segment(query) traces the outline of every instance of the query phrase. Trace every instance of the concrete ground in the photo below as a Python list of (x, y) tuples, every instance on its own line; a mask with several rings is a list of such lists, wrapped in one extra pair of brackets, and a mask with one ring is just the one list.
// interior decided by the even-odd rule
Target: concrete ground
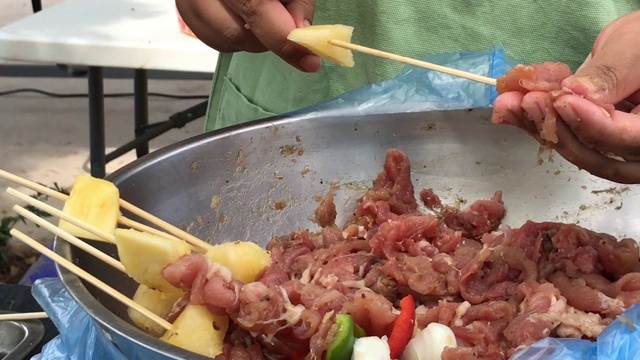
[[(86, 172), (89, 152), (88, 125), (88, 102), (86, 98), (72, 98), (64, 99), (28, 93), (0, 96), (0, 168), (26, 178), (48, 185), (56, 183), (68, 188), (76, 175)], [(105, 99), (107, 152), (131, 140), (133, 136), (133, 97)], [(56, 93), (87, 93), (86, 79), (66, 78), (10, 78), (0, 77), (0, 92), (23, 88), (35, 88)], [(188, 95), (205, 95), (209, 93), (210, 81), (192, 80), (179, 81), (173, 80), (149, 80), (149, 92)], [(151, 122), (160, 121), (175, 113), (195, 104), (202, 100), (179, 100), (155, 97), (150, 97), (149, 109)], [(151, 151), (203, 132), (203, 120), (199, 119), (180, 129), (173, 129), (151, 142)], [(33, 13), (30, 0), (2, 0), (0, 7), (0, 27)], [(3, 191), (10, 183), (0, 180), (0, 218), (12, 213), (11, 207), (16, 203), (15, 199)], [(132, 80), (113, 80), (105, 79), (105, 93), (134, 91)], [(131, 152), (109, 164), (106, 171), (112, 171), (135, 159), (135, 153)], [(31, 227), (29, 231), (35, 238), (45, 243), (51, 241), (51, 235)], [(43, 7), (54, 5), (62, 0), (43, 0)], [(12, 247), (24, 248), (13, 241)], [(52, 205), (60, 206), (59, 202), (51, 201)]]

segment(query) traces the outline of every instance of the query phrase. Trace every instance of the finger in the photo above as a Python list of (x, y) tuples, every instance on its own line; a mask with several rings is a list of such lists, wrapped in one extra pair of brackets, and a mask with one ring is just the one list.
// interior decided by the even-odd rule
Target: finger
[(640, 159), (640, 116), (616, 110), (610, 113), (592, 102), (575, 95), (565, 95), (555, 101), (554, 107), (567, 125), (583, 143), (605, 153), (612, 153), (627, 159)]
[(583, 68), (588, 65), (592, 57), (592, 52), (591, 52), (577, 70), (578, 71), (579, 71)]
[[(242, 17), (251, 30), (260, 41), (269, 49), (288, 63), (302, 71), (313, 72), (319, 70), (321, 63), (320, 58), (305, 48), (288, 40), (287, 35), (297, 27), (291, 15), (282, 3), (278, 0), (225, 0), (226, 4), (237, 14)], [(295, 0), (298, 1), (309, 1), (307, 0)]]
[(592, 49), (592, 53), (597, 52), (601, 49), (606, 42), (613, 36), (615, 36), (615, 32), (621, 27), (632, 22), (638, 18), (638, 14), (630, 13), (616, 19), (608, 24), (599, 34), (594, 42)]
[(185, 22), (197, 37), (207, 45), (221, 52), (233, 52), (237, 51), (260, 52), (267, 50), (265, 46), (256, 38), (252, 32), (244, 27), (245, 23), (244, 20), (235, 14), (223, 3), (219, 1), (199, 0), (187, 1), (176, 1), (176, 5)]
[(637, 91), (640, 80), (640, 53), (634, 49), (640, 48), (640, 38), (638, 34), (638, 23), (640, 23), (640, 12), (634, 12), (620, 18), (613, 22), (602, 31), (595, 43), (592, 53), (592, 58), (573, 75), (563, 81), (562, 86), (597, 103), (606, 104), (616, 104)]
[(315, 8), (315, 0), (308, 0), (304, 1), (298, 0), (281, 0), (285, 5), (286, 9), (288, 10), (292, 17), (297, 28), (311, 25), (313, 23)]
[[(621, 162), (607, 157), (594, 150), (586, 148), (580, 141), (562, 121), (557, 121), (556, 128), (558, 142), (552, 146), (561, 156), (578, 167), (587, 171), (593, 175), (612, 181), (628, 184), (640, 183), (640, 164), (633, 162)], [(522, 94), (518, 97), (515, 93), (505, 93), (498, 97), (494, 103), (494, 111), (492, 117), (492, 122), (511, 124), (523, 128), (521, 121), (527, 116), (521, 106)], [(537, 130), (528, 128), (528, 132), (541, 144), (546, 145), (546, 141), (542, 140)], [(526, 121), (531, 125), (531, 121)]]
[(557, 132), (559, 140), (554, 146), (554, 150), (560, 154), (565, 159), (574, 164), (579, 168), (587, 171), (595, 176), (612, 181), (624, 184), (635, 184), (640, 183), (640, 163), (636, 162), (624, 162), (609, 158), (594, 150), (584, 147), (580, 141), (562, 121), (558, 121), (557, 128)]
[(524, 130), (531, 135), (537, 135), (537, 130), (534, 123), (530, 120), (528, 115), (522, 107), (522, 102), (524, 94), (515, 91), (502, 94), (494, 101), (494, 110), (492, 116), (492, 122), (496, 124), (506, 124), (518, 127)]
[(557, 115), (551, 103), (549, 95), (545, 92), (534, 91), (528, 93), (523, 97), (522, 106), (531, 121), (531, 125), (540, 136), (540, 138), (547, 142), (556, 143), (557, 141), (555, 126)]
[(512, 121), (507, 121), (511, 119), (504, 118), (504, 115), (512, 114), (516, 111), (520, 111), (524, 114), (521, 108), (521, 104), (523, 96), (523, 93), (515, 91), (507, 92), (500, 95), (495, 100), (493, 105), (492, 122), (498, 124), (506, 123), (512, 125), (517, 125), (512, 123)]

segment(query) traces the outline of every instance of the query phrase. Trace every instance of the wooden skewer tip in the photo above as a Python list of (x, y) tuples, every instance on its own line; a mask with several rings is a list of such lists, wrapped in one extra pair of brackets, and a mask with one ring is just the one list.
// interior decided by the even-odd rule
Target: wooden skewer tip
[(30, 220), (75, 246), (83, 250), (111, 266), (122, 273), (126, 273), (125, 267), (117, 260), (111, 257), (62, 229), (41, 218), (24, 208), (18, 205), (14, 205), (13, 210), (22, 216)]
[(79, 267), (46, 247), (22, 232), (14, 228), (10, 232), (11, 235), (20, 240), (37, 251), (46, 256), (77, 276), (92, 284), (125, 305), (139, 312), (167, 330), (171, 330), (171, 323), (170, 323), (119, 292)]
[[(168, 223), (122, 199), (119, 199), (120, 206), (138, 216), (148, 221), (169, 233), (167, 234), (140, 223), (139, 223), (120, 215), (119, 222), (132, 228), (153, 233), (160, 236), (170, 237), (174, 236), (178, 239), (186, 241), (196, 247), (196, 251), (206, 251), (209, 245), (208, 243)], [(60, 200), (65, 201), (69, 198), (69, 196), (8, 172), (0, 169), (0, 177), (17, 184)]]
[(59, 200), (65, 201), (68, 197), (68, 195), (62, 193), (39, 184), (30, 180), (20, 177), (16, 175), (0, 169), (0, 178), (4, 178), (6, 180), (25, 187), (40, 193)]
[(115, 241), (115, 237), (91, 225), (52, 206), (9, 187), (6, 192), (24, 201), (33, 206), (45, 211), (50, 214), (66, 221), (105, 240), (114, 243)]
[(30, 312), (28, 313), (16, 313), (0, 314), (0, 321), (16, 321), (25, 320), (44, 319), (49, 317), (46, 312)]
[(336, 46), (370, 55), (419, 67), (444, 73), (482, 83), (495, 86), (497, 85), (496, 79), (472, 73), (465, 71), (447, 67), (395, 54), (343, 41), (335, 39), (330, 39), (329, 43)]

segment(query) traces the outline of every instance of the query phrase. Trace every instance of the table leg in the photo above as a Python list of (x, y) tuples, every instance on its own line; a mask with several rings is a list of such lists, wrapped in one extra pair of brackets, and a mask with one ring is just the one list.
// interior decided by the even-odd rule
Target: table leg
[(88, 67), (89, 115), (90, 154), (91, 175), (98, 178), (104, 178), (106, 174), (106, 145), (105, 136), (104, 103), (103, 69), (100, 67)]
[(36, 13), (42, 10), (42, 4), (41, 0), (31, 0), (32, 5), (32, 9), (34, 13)]
[[(148, 84), (147, 71), (142, 69), (136, 69), (134, 72), (134, 115), (135, 137), (137, 138), (143, 134), (146, 127), (149, 123), (148, 96)], [(149, 142), (141, 142), (136, 148), (136, 153), (138, 158), (143, 156), (149, 153)]]

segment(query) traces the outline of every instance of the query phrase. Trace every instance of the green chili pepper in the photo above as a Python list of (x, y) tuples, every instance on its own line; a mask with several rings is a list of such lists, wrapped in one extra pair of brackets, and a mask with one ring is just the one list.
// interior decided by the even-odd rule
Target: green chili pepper
[(354, 323), (354, 335), (356, 339), (359, 338), (366, 337), (366, 333), (359, 325)]
[(327, 350), (325, 360), (350, 360), (351, 358), (356, 337), (355, 332), (356, 327), (359, 328), (358, 333), (362, 330), (354, 322), (351, 316), (347, 314), (338, 314), (336, 317), (336, 324), (338, 325), (338, 329), (333, 340)]

